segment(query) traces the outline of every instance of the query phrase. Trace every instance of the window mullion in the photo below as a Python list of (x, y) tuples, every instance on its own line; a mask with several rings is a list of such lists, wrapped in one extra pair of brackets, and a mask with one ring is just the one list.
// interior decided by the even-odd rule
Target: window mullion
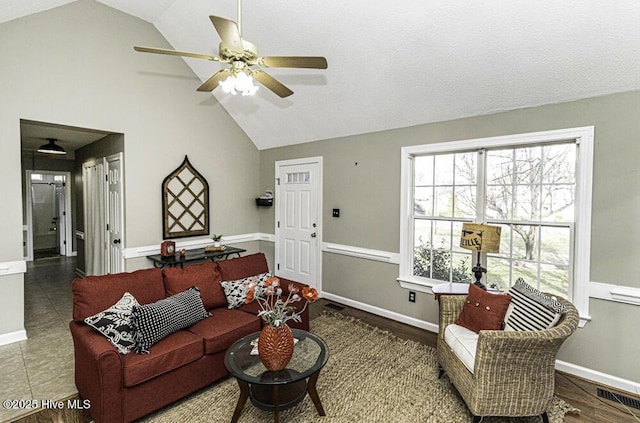
[(477, 157), (477, 170), (476, 193), (476, 220), (479, 222), (485, 222), (486, 214), (486, 186), (487, 182), (486, 167), (486, 158), (487, 154), (485, 149), (479, 149)]

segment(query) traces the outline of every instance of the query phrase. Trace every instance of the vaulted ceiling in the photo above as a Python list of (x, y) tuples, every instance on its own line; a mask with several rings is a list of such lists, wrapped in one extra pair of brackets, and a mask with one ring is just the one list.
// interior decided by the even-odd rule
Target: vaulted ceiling
[[(231, 96), (217, 89), (212, 93), (259, 149), (333, 138), (578, 99), (640, 89), (640, 2), (636, 0), (521, 0), (491, 0), (481, 1), (455, 0), (244, 0), (242, 12), (242, 37), (258, 46), (261, 55), (299, 55), (326, 56), (329, 65), (327, 70), (299, 69), (268, 69), (269, 73), (295, 92), (292, 96), (282, 99), (262, 87), (254, 97)], [(219, 38), (207, 16), (215, 15), (237, 20), (237, 0), (98, 0), (104, 4), (152, 23), (176, 50), (217, 55)], [(0, 0), (0, 23), (64, 4), (69, 0)], [(224, 65), (204, 60), (147, 54), (148, 61), (184, 60), (203, 82)]]

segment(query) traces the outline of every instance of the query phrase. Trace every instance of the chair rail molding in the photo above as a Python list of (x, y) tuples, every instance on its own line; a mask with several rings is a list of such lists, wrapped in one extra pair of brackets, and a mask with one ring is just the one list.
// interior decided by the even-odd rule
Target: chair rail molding
[(589, 297), (617, 302), (634, 305), (640, 305), (640, 288), (608, 284), (596, 282), (590, 282), (589, 289)]
[(350, 256), (360, 258), (394, 264), (399, 264), (400, 257), (398, 253), (359, 247), (325, 242), (322, 246), (322, 251), (332, 253)]
[(20, 260), (18, 261), (4, 262), (0, 262), (0, 276), (15, 274), (26, 273), (26, 260)]

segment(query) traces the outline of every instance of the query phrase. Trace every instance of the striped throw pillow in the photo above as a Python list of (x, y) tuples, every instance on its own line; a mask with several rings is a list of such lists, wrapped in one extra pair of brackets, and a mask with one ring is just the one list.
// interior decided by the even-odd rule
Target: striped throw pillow
[(505, 331), (531, 331), (548, 329), (556, 324), (562, 315), (567, 312), (567, 308), (553, 298), (541, 292), (525, 282), (522, 278), (519, 278), (509, 290), (508, 293), (512, 298), (511, 306), (507, 313), (505, 320)]

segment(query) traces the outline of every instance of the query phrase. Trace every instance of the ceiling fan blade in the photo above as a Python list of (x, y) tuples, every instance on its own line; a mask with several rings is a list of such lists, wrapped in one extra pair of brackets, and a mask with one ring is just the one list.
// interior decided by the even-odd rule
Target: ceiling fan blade
[(235, 52), (243, 52), (244, 49), (240, 32), (236, 23), (235, 22), (225, 18), (211, 15), (210, 18), (221, 39), (223, 48), (227, 48)]
[(209, 60), (212, 61), (221, 61), (218, 57), (214, 56), (196, 53), (185, 52), (165, 49), (154, 48), (148, 47), (134, 46), (134, 50), (140, 52), (160, 54), (189, 57)]
[(306, 68), (327, 69), (327, 60), (323, 57), (308, 57), (286, 56), (270, 56), (268, 57), (263, 57), (259, 59), (259, 63), (264, 66), (269, 67), (294, 68)]
[(269, 89), (282, 98), (288, 97), (294, 93), (291, 90), (265, 72), (260, 70), (253, 72), (253, 77), (259, 82)]
[(197, 91), (205, 92), (209, 92), (214, 90), (218, 86), (220, 81), (221, 81), (231, 74), (230, 69), (224, 69), (219, 71), (212, 76), (199, 87)]

